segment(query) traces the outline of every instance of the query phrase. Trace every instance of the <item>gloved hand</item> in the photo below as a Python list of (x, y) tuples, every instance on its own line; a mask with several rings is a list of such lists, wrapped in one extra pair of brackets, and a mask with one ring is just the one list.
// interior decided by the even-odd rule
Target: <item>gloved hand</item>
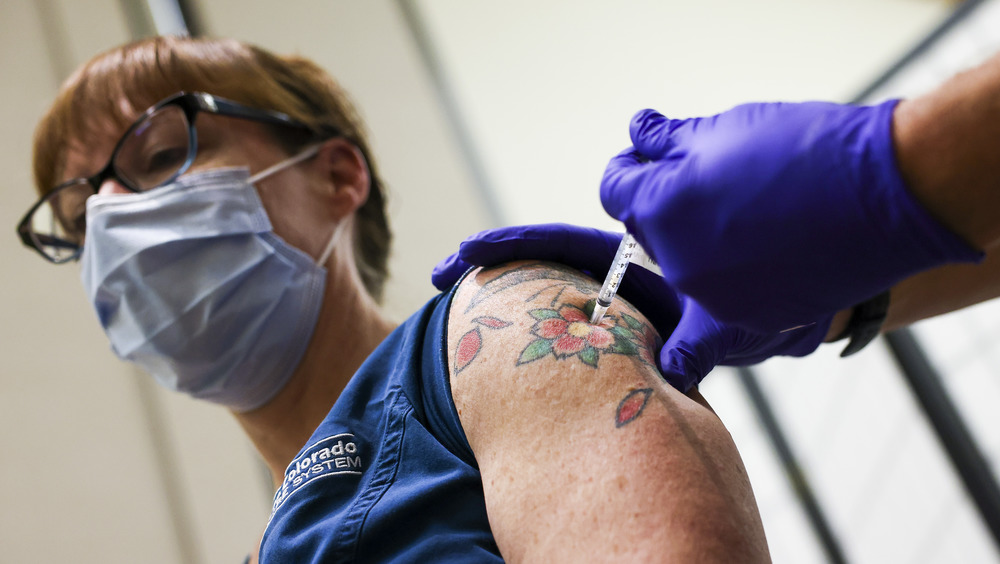
[[(628, 300), (646, 316), (666, 341), (659, 354), (660, 371), (669, 383), (685, 393), (718, 364), (737, 365), (754, 364), (776, 355), (805, 356), (816, 349), (828, 330), (832, 316), (820, 316), (812, 325), (784, 333), (754, 333), (717, 321), (695, 301), (677, 292), (662, 278), (643, 268), (633, 265), (623, 278), (618, 295)], [(458, 252), (439, 263), (432, 274), (432, 282), (442, 291), (453, 285), (471, 265), (488, 266), (516, 260), (535, 259), (562, 263), (582, 271), (603, 282), (623, 235), (564, 224), (547, 224), (512, 227), (484, 231), (464, 241)]]
[(893, 101), (866, 108), (825, 103), (747, 104), (709, 118), (670, 120), (650, 109), (637, 113), (629, 127), (634, 148), (610, 160), (600, 190), (607, 213), (620, 220), (661, 267), (667, 280), (680, 292), (695, 299), (713, 319), (764, 335), (806, 323), (869, 299), (916, 272), (950, 262), (979, 260), (982, 255), (937, 221), (910, 195), (897, 168), (892, 144)]

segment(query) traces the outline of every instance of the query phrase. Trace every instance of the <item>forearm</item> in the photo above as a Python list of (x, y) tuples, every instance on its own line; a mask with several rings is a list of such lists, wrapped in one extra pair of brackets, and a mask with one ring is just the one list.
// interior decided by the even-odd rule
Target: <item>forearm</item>
[[(883, 330), (890, 331), (924, 319), (973, 305), (1000, 295), (1000, 251), (989, 252), (1000, 240), (1000, 157), (996, 142), (1000, 137), (1000, 53), (977, 68), (961, 73), (926, 95), (900, 102), (894, 113), (893, 137), (898, 166), (911, 192), (932, 215), (971, 245), (987, 251), (985, 259), (980, 265), (956, 264), (937, 268), (911, 276), (892, 287), (890, 308)], [(850, 316), (850, 310), (844, 310), (835, 317), (825, 340), (831, 341), (842, 333)]]
[(924, 272), (904, 280), (892, 288), (890, 308), (883, 330), (888, 331), (900, 328), (927, 318), (957, 310), (1000, 296), (1000, 250), (987, 254), (983, 262), (977, 265), (962, 264), (950, 265)]
[(899, 168), (911, 191), (928, 211), (974, 247), (986, 250), (1000, 241), (1000, 160), (996, 143), (1000, 136), (1000, 53), (980, 66), (956, 76), (929, 94), (901, 102), (894, 113), (893, 134)]
[[(980, 66), (957, 75), (929, 94), (901, 102), (896, 108), (893, 124), (894, 143), (900, 171), (912, 193), (931, 214), (972, 246), (987, 251), (982, 264), (953, 264), (922, 272), (902, 281), (892, 288), (891, 304), (883, 330), (890, 331), (930, 317), (964, 308), (1000, 296), (1000, 250), (994, 249), (1000, 241), (1000, 157), (997, 142), (1000, 137), (1000, 53)], [(835, 321), (831, 336), (839, 324)]]
[[(978, 265), (962, 264), (949, 265), (920, 273), (901, 282), (892, 288), (890, 306), (881, 331), (886, 332), (901, 328), (925, 319), (954, 311), (992, 299), (1000, 296), (1000, 250), (986, 254), (984, 261)], [(830, 342), (842, 334), (848, 323), (852, 310), (848, 309), (837, 313), (824, 340)]]

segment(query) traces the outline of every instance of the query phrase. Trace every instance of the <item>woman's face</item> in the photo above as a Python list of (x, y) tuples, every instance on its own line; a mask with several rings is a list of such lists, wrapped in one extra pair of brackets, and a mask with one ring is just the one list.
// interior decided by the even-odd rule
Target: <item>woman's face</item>
[[(324, 201), (324, 194), (331, 194), (331, 178), (325, 178), (324, 168), (316, 163), (316, 159), (310, 159), (258, 181), (255, 185), (276, 234), (314, 258), (319, 256), (332, 231), (335, 221)], [(198, 151), (195, 160), (186, 173), (229, 167), (248, 167), (251, 175), (261, 171), (289, 157), (264, 125), (243, 119), (200, 113), (196, 118), (197, 142)], [(106, 164), (123, 131), (115, 131), (96, 139), (83, 139), (71, 144), (67, 152), (62, 180), (92, 175)], [(127, 194), (131, 192), (115, 180), (109, 179), (102, 184), (99, 190), (100, 195)]]

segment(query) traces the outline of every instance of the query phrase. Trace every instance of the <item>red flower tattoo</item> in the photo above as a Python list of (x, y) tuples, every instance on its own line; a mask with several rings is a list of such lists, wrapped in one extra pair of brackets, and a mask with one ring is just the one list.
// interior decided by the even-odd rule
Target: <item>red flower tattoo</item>
[(558, 309), (542, 308), (529, 311), (530, 315), (537, 320), (531, 331), (536, 338), (522, 352), (517, 363), (519, 365), (531, 362), (551, 354), (558, 359), (564, 359), (575, 356), (585, 364), (596, 367), (602, 353), (622, 354), (634, 356), (640, 356), (639, 346), (634, 342), (636, 335), (632, 330), (616, 325), (617, 318), (613, 316), (606, 316), (599, 325), (591, 325), (585, 311), (575, 306), (565, 305)]

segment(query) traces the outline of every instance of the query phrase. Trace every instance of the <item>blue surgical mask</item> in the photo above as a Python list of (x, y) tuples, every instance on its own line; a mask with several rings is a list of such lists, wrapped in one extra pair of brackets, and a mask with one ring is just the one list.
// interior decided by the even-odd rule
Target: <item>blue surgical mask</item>
[(345, 222), (340, 222), (318, 262), (275, 235), (253, 182), (312, 155), (299, 154), (251, 178), (246, 169), (221, 169), (184, 175), (169, 185), (138, 194), (96, 195), (87, 200), (86, 240), (82, 256), (82, 283), (117, 356), (141, 366), (167, 388), (246, 412), (265, 404), (282, 389), (301, 360), (314, 330), (323, 298), (326, 271), (322, 267), (335, 245)]

